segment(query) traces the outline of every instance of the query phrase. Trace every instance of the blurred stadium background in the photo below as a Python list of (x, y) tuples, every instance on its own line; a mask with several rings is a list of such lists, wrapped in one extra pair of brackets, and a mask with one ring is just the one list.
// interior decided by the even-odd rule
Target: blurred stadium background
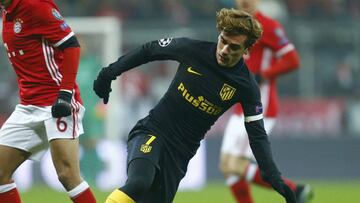
[[(296, 72), (281, 78), (278, 82), (281, 99), (280, 114), (276, 128), (271, 137), (274, 155), (283, 174), (299, 181), (312, 183), (315, 188), (315, 198), (313, 202), (320, 203), (345, 202), (360, 202), (360, 79), (360, 0), (261, 0), (261, 7), (264, 12), (278, 19), (283, 23), (289, 37), (294, 42), (301, 56), (301, 68)], [(118, 56), (128, 50), (148, 41), (168, 37), (184, 36), (213, 41), (217, 40), (217, 33), (215, 27), (215, 11), (223, 7), (234, 7), (233, 0), (101, 0), (55, 0), (64, 16), (80, 38), (83, 50), (78, 80), (87, 111), (85, 121), (85, 134), (81, 136), (82, 154), (81, 163), (83, 176), (96, 188), (99, 200), (103, 201), (108, 191), (121, 185), (125, 179), (125, 160), (126, 153), (124, 143), (128, 132), (138, 119), (146, 115), (148, 111), (159, 99), (165, 91), (177, 67), (176, 63), (167, 61), (148, 64), (124, 74), (118, 84), (115, 84), (111, 104), (105, 107), (92, 92), (92, 82), (100, 68), (116, 60)], [(190, 163), (188, 177), (182, 182), (181, 191), (174, 202), (233, 202), (218, 168), (218, 157), (223, 129), (229, 115), (227, 114), (213, 126), (195, 159)], [(45, 156), (40, 163), (28, 162), (17, 170), (15, 178), (22, 191), (25, 203), (68, 202), (66, 195), (55, 192), (62, 189), (54, 173), (49, 156)], [(4, 46), (0, 46), (0, 127), (18, 103), (15, 74), (9, 64)], [(279, 197), (271, 193), (256, 188), (255, 198), (260, 202), (280, 202)], [(49, 192), (49, 200), (42, 195), (45, 191)]]

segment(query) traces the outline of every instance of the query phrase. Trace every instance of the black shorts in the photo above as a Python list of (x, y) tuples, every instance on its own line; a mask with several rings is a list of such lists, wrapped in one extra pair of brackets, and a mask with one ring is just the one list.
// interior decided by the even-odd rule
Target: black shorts
[(180, 154), (170, 150), (166, 149), (166, 142), (161, 137), (151, 133), (147, 131), (140, 130), (136, 130), (131, 133), (129, 139), (127, 148), (128, 152), (128, 165), (132, 160), (141, 158), (148, 160), (156, 166), (157, 170), (155, 179), (153, 183), (149, 192), (145, 196), (141, 203), (172, 203), (176, 193), (181, 180), (185, 175), (189, 159), (184, 159)]

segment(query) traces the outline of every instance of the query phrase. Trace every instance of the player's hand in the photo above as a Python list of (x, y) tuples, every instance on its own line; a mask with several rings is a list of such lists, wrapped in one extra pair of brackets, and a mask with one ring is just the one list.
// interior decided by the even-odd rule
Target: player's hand
[(72, 108), (71, 105), (72, 93), (65, 91), (59, 91), (58, 97), (54, 104), (53, 104), (51, 109), (52, 117), (57, 118), (66, 117), (71, 115)]
[(264, 181), (265, 179), (274, 189), (275, 190), (280, 194), (286, 199), (286, 203), (297, 203), (295, 193), (291, 190), (289, 186), (285, 184), (283, 180), (279, 177), (275, 178), (264, 177)]
[(113, 79), (116, 79), (116, 77), (112, 76), (108, 72), (107, 68), (103, 68), (99, 73), (97, 77), (94, 81), (93, 85), (93, 89), (98, 96), (103, 99), (103, 103), (106, 104), (108, 103), (109, 98), (109, 94), (112, 90), (111, 87), (111, 83)]
[(279, 193), (286, 199), (286, 203), (297, 203), (295, 193), (291, 190), (289, 186), (284, 183), (282, 180), (281, 183), (280, 183), (274, 187), (275, 186), (273, 186), (275, 190)]

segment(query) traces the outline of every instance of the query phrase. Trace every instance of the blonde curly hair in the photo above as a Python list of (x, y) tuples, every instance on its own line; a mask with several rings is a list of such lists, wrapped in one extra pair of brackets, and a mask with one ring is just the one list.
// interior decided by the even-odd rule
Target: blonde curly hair
[(219, 11), (216, 14), (217, 25), (216, 26), (219, 32), (223, 31), (231, 34), (235, 34), (246, 35), (247, 39), (245, 43), (245, 48), (251, 48), (261, 36), (263, 31), (261, 26), (259, 22), (255, 19), (248, 13), (242, 10), (230, 9), (223, 8)]

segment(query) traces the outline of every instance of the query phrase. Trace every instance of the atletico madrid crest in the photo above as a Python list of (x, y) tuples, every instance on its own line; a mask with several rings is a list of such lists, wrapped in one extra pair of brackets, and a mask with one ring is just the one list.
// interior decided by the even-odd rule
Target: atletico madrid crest
[(223, 101), (225, 101), (230, 100), (233, 96), (236, 90), (235, 88), (225, 83), (220, 91), (220, 96)]
[(148, 153), (151, 152), (152, 146), (146, 144), (142, 144), (140, 150), (141, 151), (144, 153)]

